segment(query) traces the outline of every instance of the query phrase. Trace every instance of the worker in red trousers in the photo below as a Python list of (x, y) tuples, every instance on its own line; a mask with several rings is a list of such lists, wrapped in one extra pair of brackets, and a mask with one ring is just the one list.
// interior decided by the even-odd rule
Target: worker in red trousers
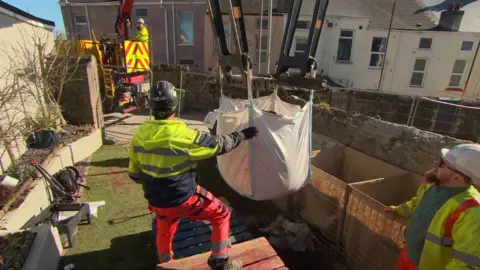
[(145, 197), (148, 201), (150, 211), (155, 214), (157, 231), (156, 242), (160, 264), (173, 260), (172, 242), (181, 218), (210, 221), (212, 228), (211, 240), (212, 244), (212, 253), (207, 262), (212, 269), (241, 269), (242, 264), (239, 260), (229, 261), (229, 252), (231, 248), (230, 237), (230, 221), (231, 211), (218, 199), (208, 191), (196, 184), (197, 176), (196, 168), (198, 161), (227, 153), (239, 146), (242, 141), (252, 139), (257, 135), (258, 131), (254, 126), (226, 135), (212, 135), (189, 128), (184, 122), (175, 120), (174, 114), (178, 104), (178, 100), (175, 88), (170, 82), (162, 81), (155, 83), (150, 92), (150, 98), (152, 113), (154, 120), (147, 120), (136, 131), (130, 146), (129, 176), (135, 181), (143, 184)]
[(480, 185), (480, 144), (461, 144), (449, 149), (442, 149), (442, 156), (434, 163), (434, 167), (426, 173), (424, 182), (420, 186), (415, 197), (399, 206), (390, 206), (384, 210), (409, 218), (408, 224), (405, 234), (406, 238), (404, 247), (396, 266), (395, 270), (412, 270), (416, 269), (435, 270), (443, 270), (480, 269), (480, 194), (473, 185)]

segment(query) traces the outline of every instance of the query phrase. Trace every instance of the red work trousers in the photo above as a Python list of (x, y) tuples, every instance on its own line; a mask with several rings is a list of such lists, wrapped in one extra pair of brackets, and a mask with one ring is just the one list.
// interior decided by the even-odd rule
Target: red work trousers
[(406, 249), (406, 245), (404, 245), (396, 265), (395, 268), (395, 270), (416, 270), (416, 266), (411, 262), (407, 255)]
[(167, 262), (173, 259), (173, 253), (172, 244), (174, 236), (178, 227), (180, 218), (196, 220), (206, 220), (210, 221), (212, 228), (211, 240), (212, 244), (212, 252), (209, 260), (224, 259), (228, 258), (228, 253), (231, 248), (230, 237), (230, 220), (231, 210), (212, 194), (203, 188), (197, 185), (196, 193), (189, 198), (186, 202), (178, 206), (170, 208), (159, 208), (149, 205), (149, 210), (156, 215), (156, 224), (157, 234), (156, 239), (159, 261), (162, 263)]

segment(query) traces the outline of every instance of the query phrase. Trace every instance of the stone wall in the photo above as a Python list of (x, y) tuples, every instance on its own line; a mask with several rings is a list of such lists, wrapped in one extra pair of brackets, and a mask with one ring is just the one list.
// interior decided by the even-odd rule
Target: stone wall
[[(406, 170), (422, 175), (440, 155), (441, 148), (467, 142), (462, 140), (447, 136), (422, 130), (417, 128), (385, 121), (380, 119), (396, 121), (407, 124), (412, 99), (390, 95), (381, 95), (377, 93), (357, 93), (350, 91), (340, 92), (334, 91), (332, 92), (315, 92), (315, 100), (321, 100), (331, 104), (319, 103), (315, 104), (313, 119), (313, 131), (330, 137), (352, 148)], [(217, 80), (213, 76), (185, 73), (182, 76), (182, 87), (188, 91), (187, 100), (190, 109), (201, 111), (205, 113), (217, 108), (220, 92)], [(456, 113), (460, 119), (470, 119), (464, 122), (457, 121), (457, 130), (472, 129), (480, 117), (471, 112)], [(239, 83), (234, 82), (233, 85), (224, 85), (223, 92), (228, 96), (234, 98), (246, 98), (247, 94), (246, 88)], [(254, 92), (262, 96), (272, 93), (273, 88), (263, 80), (255, 86)], [(290, 102), (295, 101), (291, 97), (292, 91), (280, 87), (278, 93), (281, 98)], [(309, 91), (296, 90), (295, 94), (304, 99), (308, 99)], [(432, 111), (424, 110), (417, 110), (417, 114), (422, 117), (428, 118)], [(372, 116), (375, 111), (384, 113), (376, 118), (367, 116), (361, 112), (368, 110)], [(414, 121), (416, 125), (429, 126), (428, 121), (422, 122), (420, 118)], [(429, 105), (436, 103), (425, 101), (421, 101), (419, 106), (423, 106), (424, 102)], [(393, 113), (387, 114), (389, 109)], [(380, 103), (380, 107), (375, 107)], [(348, 109), (348, 113), (344, 110)], [(338, 109), (332, 107), (342, 108)]]
[(68, 123), (75, 125), (91, 125), (97, 128), (103, 127), (103, 118), (102, 103), (100, 91), (100, 86), (97, 63), (95, 57), (90, 56), (81, 59), (77, 70), (73, 80), (66, 84), (61, 97), (60, 104), (62, 107), (63, 114)]
[(433, 161), (438, 159), (441, 154), (440, 150), (445, 147), (450, 147), (462, 143), (469, 142), (434, 133), (421, 130), (416, 128), (384, 121), (363, 115), (349, 116), (344, 111), (336, 109), (332, 109), (328, 111), (320, 109), (315, 109), (313, 117), (313, 132), (317, 132), (332, 138), (352, 148), (377, 158), (408, 171), (423, 175), (424, 172), (432, 167)]

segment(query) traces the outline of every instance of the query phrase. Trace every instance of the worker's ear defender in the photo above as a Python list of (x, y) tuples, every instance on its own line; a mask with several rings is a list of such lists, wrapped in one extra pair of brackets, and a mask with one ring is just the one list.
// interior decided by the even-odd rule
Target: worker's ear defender
[(178, 99), (176, 91), (174, 85), (167, 81), (157, 81), (150, 90), (150, 98), (152, 113), (155, 118), (167, 118), (173, 114), (178, 104)]

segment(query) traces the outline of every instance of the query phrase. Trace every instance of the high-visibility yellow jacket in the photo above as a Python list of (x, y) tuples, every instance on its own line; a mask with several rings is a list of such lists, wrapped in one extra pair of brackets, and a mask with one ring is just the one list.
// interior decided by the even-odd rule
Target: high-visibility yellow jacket
[[(436, 213), (429, 226), (425, 242), (418, 269), (423, 270), (441, 270), (480, 269), (480, 207), (478, 207), (480, 200), (480, 194), (472, 185), (469, 189), (456, 195), (445, 203)], [(433, 184), (424, 182), (420, 186), (415, 197), (407, 202), (395, 207), (395, 212), (400, 215), (406, 217), (410, 217), (422, 199), (425, 193)]]
[(148, 42), (149, 38), (149, 33), (146, 27), (142, 27), (141, 29), (137, 31), (137, 33), (135, 37), (135, 41), (144, 42)]
[(195, 193), (197, 175), (195, 170), (199, 161), (226, 153), (237, 147), (245, 137), (241, 131), (226, 135), (212, 135), (189, 128), (184, 122), (171, 120), (147, 120), (137, 129), (130, 146), (129, 176), (134, 180), (143, 184), (146, 198), (152, 206), (163, 208), (178, 206)]

